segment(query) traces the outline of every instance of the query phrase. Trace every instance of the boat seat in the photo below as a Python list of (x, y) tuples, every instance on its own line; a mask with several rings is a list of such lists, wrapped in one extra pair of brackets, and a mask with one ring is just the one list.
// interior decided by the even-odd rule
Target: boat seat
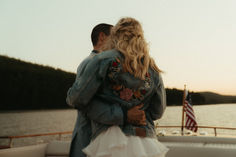
[(212, 143), (219, 144), (236, 144), (236, 138), (234, 137), (231, 138), (227, 137), (219, 137), (203, 136), (162, 136), (158, 137), (158, 139), (160, 142), (173, 142), (190, 143), (188, 142), (193, 143), (197, 143), (214, 144)]
[(181, 136), (167, 136), (165, 137), (159, 137), (158, 140), (167, 146), (170, 150), (167, 152), (166, 157), (236, 157), (236, 139), (234, 138), (229, 138), (211, 137)]
[(47, 144), (39, 144), (37, 145), (36, 145), (20, 147), (13, 148), (3, 149), (0, 150), (0, 157), (45, 157), (46, 150), (47, 146)]
[(46, 153), (45, 157), (68, 157), (69, 152), (70, 148), (70, 141), (51, 141), (53, 142), (49, 143), (46, 149)]

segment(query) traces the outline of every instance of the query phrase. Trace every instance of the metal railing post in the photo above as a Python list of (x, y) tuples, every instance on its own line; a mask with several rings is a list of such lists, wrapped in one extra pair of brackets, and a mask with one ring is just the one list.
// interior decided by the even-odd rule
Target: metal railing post
[(13, 148), (13, 138), (10, 137), (9, 144), (10, 149), (12, 146)]
[(60, 132), (59, 136), (59, 140), (61, 140), (61, 136), (62, 134)]
[(214, 127), (215, 138), (217, 135), (216, 127)]

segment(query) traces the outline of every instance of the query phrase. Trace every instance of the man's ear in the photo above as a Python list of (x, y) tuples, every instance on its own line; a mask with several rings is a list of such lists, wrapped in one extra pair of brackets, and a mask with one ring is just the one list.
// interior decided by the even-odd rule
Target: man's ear
[(105, 33), (101, 32), (99, 34), (99, 39), (100, 41), (104, 41), (106, 38), (106, 37)]

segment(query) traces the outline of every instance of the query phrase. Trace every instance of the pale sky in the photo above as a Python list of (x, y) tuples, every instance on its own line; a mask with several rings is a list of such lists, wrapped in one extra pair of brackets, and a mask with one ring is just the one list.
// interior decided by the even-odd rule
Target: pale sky
[(122, 17), (133, 17), (140, 21), (144, 29), (145, 37), (149, 44), (150, 48), (150, 53), (160, 68), (166, 72), (163, 75), (165, 87), (183, 89), (185, 83), (190, 91), (210, 91), (225, 94), (236, 95), (236, 1), (234, 0), (0, 0), (0, 54), (39, 64), (47, 65), (67, 71), (75, 73), (78, 65), (91, 52), (92, 48), (90, 37), (92, 28), (99, 23), (104, 23), (115, 24)]

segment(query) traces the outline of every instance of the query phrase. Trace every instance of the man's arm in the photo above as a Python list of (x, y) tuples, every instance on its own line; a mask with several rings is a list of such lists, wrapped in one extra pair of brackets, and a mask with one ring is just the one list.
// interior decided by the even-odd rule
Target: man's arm
[(157, 84), (157, 86), (155, 90), (154, 88), (155, 92), (151, 99), (150, 105), (147, 110), (150, 114), (152, 119), (155, 120), (156, 120), (162, 117), (163, 114), (166, 108), (166, 94), (164, 86), (163, 81), (160, 74), (159, 75), (158, 80), (155, 81), (159, 82)]
[(95, 56), (94, 55), (93, 59), (88, 62), (84, 68), (83, 72), (81, 75), (77, 77), (74, 83), (70, 89), (68, 90), (67, 95), (66, 102), (67, 100), (68, 105), (72, 106), (78, 109), (79, 110), (83, 110), (88, 104), (96, 93), (98, 89), (103, 81), (105, 76), (106, 76), (107, 69), (109, 64), (108, 65), (109, 60), (105, 60), (101, 65), (100, 63), (100, 59)]
[(126, 123), (128, 123), (138, 125), (145, 125), (146, 123), (145, 112), (139, 109), (143, 106), (136, 106), (128, 110), (127, 111), (124, 107), (123, 109), (119, 104), (110, 103), (106, 102), (101, 102), (98, 100), (94, 99), (94, 100), (90, 102), (89, 106), (86, 110), (82, 111), (85, 112), (88, 118), (95, 121), (103, 124), (112, 125), (123, 125)]
[(124, 120), (126, 120), (125, 116), (126, 112), (125, 114), (122, 109), (118, 104), (114, 104), (106, 102), (102, 102), (95, 99), (95, 100), (93, 99), (89, 104), (88, 108), (87, 109), (83, 111), (89, 119), (93, 120), (100, 123), (110, 125), (122, 125), (124, 124)]
[(74, 102), (76, 98), (76, 91), (75, 89), (77, 84), (75, 83), (77, 82), (81, 79), (81, 75), (82, 76), (86, 66), (92, 58), (94, 55), (92, 52), (87, 58), (83, 60), (79, 66), (78, 65), (77, 72), (75, 81), (72, 86), (72, 88), (71, 86), (67, 92), (67, 96), (66, 101), (68, 105), (75, 108), (75, 106)]

